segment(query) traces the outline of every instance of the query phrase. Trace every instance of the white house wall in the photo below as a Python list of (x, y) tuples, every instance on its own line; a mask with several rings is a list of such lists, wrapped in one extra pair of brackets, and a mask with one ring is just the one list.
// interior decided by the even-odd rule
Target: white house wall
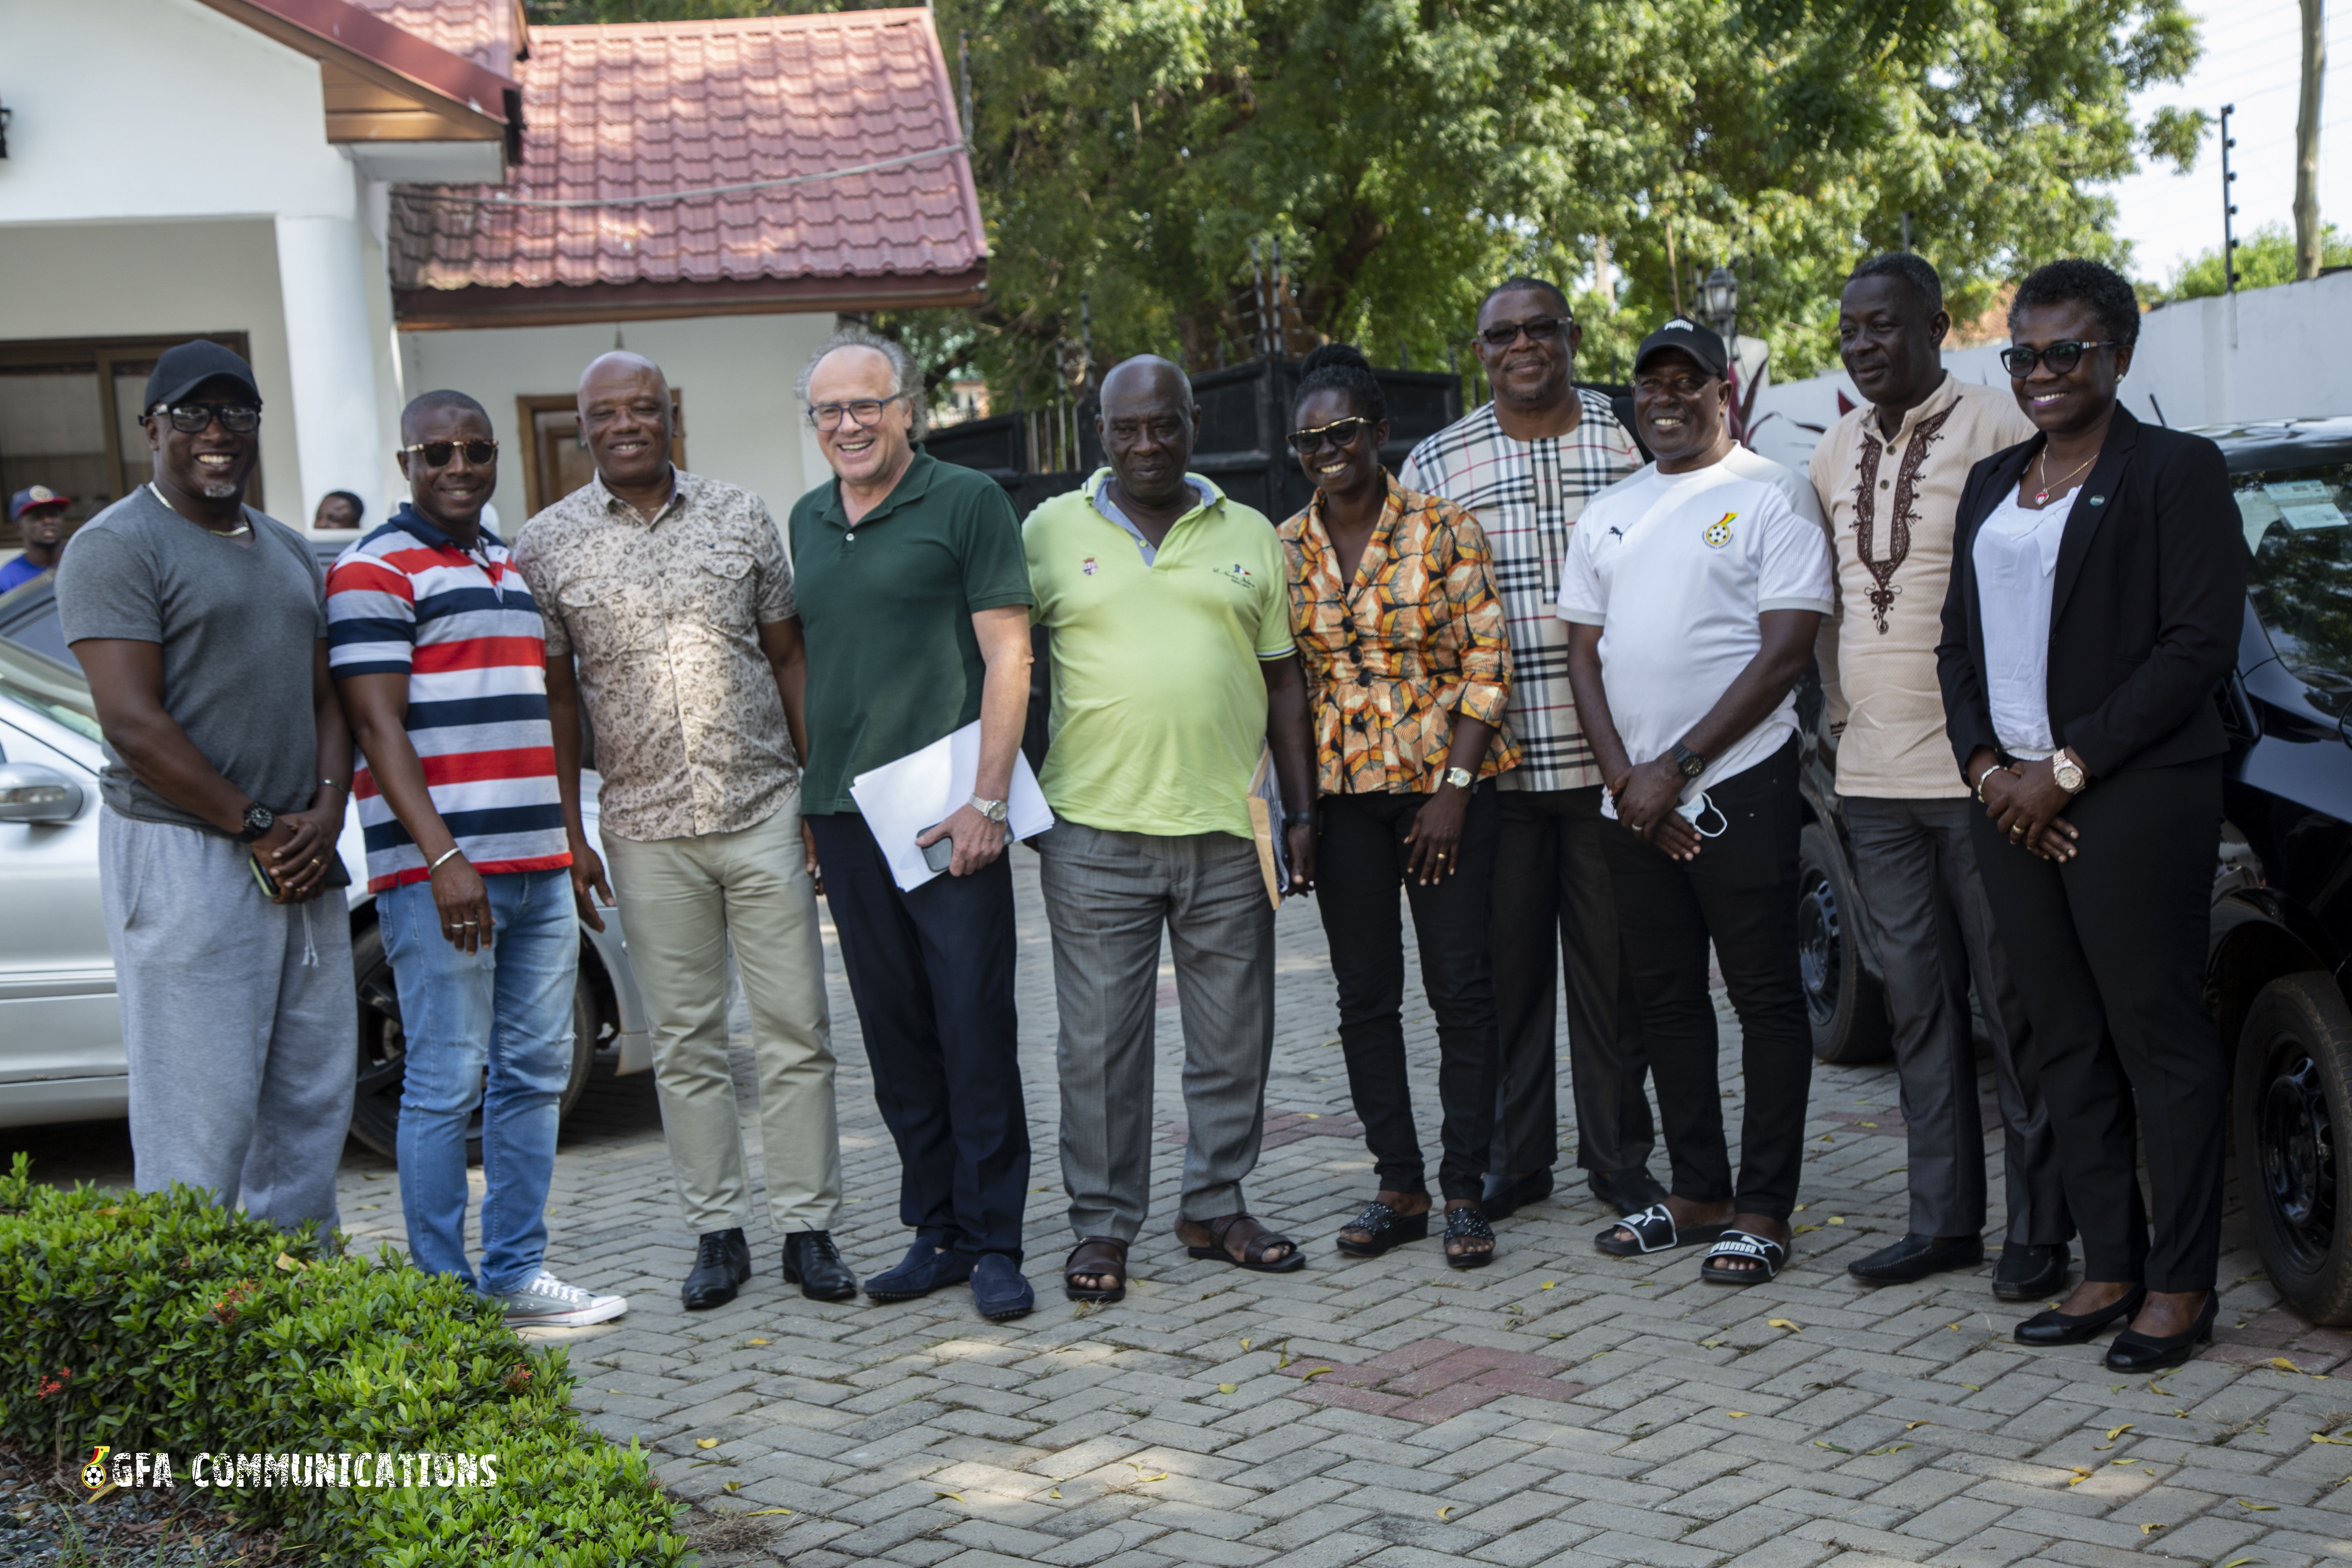
[[(633, 321), (618, 329), (626, 348), (657, 362), (682, 395), (688, 465), (696, 472), (751, 489), (761, 496), (781, 527), (794, 501), (826, 473), (792, 391), (804, 360), (835, 329), (831, 314), (788, 314)], [(509, 539), (527, 517), (525, 468), (531, 459), (530, 433), (518, 424), (517, 397), (572, 394), (586, 363), (614, 347), (616, 327), (608, 324), (413, 332), (402, 336), (403, 380), (409, 396), (442, 387), (465, 391), (487, 406), (502, 446), (499, 482), (493, 500)]]
[(2127, 405), (2143, 418), (2153, 418), (2158, 403), (2166, 422), (2179, 426), (2352, 414), (2352, 273), (2338, 273), (2313, 280), (2184, 301), (2145, 313), (2134, 364), (2122, 387)]

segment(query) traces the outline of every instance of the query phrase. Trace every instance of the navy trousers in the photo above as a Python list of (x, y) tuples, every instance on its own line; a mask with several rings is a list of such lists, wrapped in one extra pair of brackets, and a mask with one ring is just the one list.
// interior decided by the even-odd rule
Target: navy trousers
[(1019, 1263), (1031, 1153), (1016, 1050), (1015, 926), (1009, 853), (971, 877), (940, 876), (911, 892), (901, 892), (862, 816), (848, 814), (808, 816), (882, 1114), (901, 1157), (901, 1221), (950, 1249), (1003, 1254)]

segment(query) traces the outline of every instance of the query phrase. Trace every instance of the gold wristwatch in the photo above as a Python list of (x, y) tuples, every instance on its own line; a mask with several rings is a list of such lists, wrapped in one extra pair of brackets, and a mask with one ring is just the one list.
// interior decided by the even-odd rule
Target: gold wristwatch
[(1471, 790), (1475, 782), (1475, 774), (1467, 768), (1457, 766), (1446, 768), (1442, 781), (1464, 791)]
[(2053, 777), (2054, 782), (2070, 795), (2079, 794), (2088, 784), (2088, 774), (2069, 749), (2062, 748), (2053, 757)]

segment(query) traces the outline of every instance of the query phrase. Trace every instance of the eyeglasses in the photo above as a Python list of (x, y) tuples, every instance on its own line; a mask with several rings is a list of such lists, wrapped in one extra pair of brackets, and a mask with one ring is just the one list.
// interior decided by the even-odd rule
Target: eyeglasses
[(878, 422), (885, 408), (889, 405), (910, 395), (901, 393), (879, 399), (862, 399), (846, 402), (813, 405), (807, 411), (808, 422), (818, 431), (831, 431), (840, 427), (845, 418), (856, 428), (871, 427)]
[(468, 463), (478, 467), (488, 465), (497, 458), (499, 443), (494, 439), (470, 439), (461, 443), (445, 440), (415, 444), (399, 448), (403, 453), (421, 453), (426, 466), (436, 468), (447, 465), (457, 451), (462, 449)]
[(199, 434), (207, 429), (216, 417), (225, 431), (236, 434), (251, 433), (258, 427), (262, 409), (257, 405), (191, 403), (158, 405), (147, 417), (166, 416), (173, 429), (184, 434)]
[(2039, 350), (2015, 346), (2002, 351), (1998, 357), (2011, 378), (2021, 379), (2031, 374), (2038, 362), (2046, 363), (2054, 375), (2063, 375), (2074, 370), (2084, 353), (2094, 349), (2122, 346), (2114, 341), (2089, 342), (2062, 340)]
[(1362, 416), (1349, 416), (1316, 428), (1294, 431), (1286, 438), (1287, 444), (1297, 453), (1304, 455), (1327, 444), (1341, 448), (1353, 445), (1359, 434), (1371, 423)]
[(1523, 334), (1534, 342), (1540, 342), (1555, 338), (1565, 327), (1573, 323), (1573, 317), (1540, 317), (1520, 322), (1497, 324), (1475, 333), (1488, 347), (1497, 350), (1508, 349)]

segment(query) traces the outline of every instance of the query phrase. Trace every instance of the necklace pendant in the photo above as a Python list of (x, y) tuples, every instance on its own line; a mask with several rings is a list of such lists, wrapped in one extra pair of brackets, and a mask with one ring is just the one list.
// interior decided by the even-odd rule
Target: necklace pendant
[(2049, 491), (2037, 492), (2035, 499), (2037, 506), (2046, 506), (2050, 499)]

